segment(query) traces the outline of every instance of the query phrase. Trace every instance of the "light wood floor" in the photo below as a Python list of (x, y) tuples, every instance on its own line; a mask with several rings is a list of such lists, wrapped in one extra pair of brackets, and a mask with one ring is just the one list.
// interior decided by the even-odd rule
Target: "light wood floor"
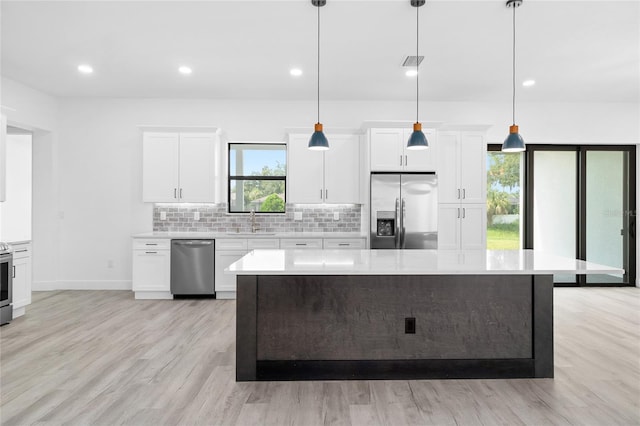
[(555, 379), (509, 380), (277, 382), (236, 383), (234, 371), (235, 302), (210, 300), (135, 301), (129, 291), (64, 291), (35, 293), (26, 315), (1, 328), (1, 421), (2, 425), (43, 424), (105, 425), (120, 424), (237, 424), (307, 425), (324, 424), (356, 425), (453, 424), (459, 425), (640, 424), (640, 288), (591, 289), (563, 289), (555, 289)]

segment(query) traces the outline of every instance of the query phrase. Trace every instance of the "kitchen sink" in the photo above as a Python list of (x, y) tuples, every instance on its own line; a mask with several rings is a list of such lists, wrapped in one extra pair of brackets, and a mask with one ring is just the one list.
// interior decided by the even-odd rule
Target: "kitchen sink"
[(267, 235), (267, 236), (271, 235), (275, 235), (275, 232), (262, 232), (258, 231), (256, 232), (228, 232), (225, 234), (230, 235), (240, 235), (244, 236), (259, 235)]

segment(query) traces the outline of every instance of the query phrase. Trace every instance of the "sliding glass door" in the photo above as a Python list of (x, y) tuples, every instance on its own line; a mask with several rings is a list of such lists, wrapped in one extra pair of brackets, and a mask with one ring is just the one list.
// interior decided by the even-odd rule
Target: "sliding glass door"
[(635, 146), (527, 146), (526, 187), (525, 247), (533, 248), (568, 257), (573, 257), (625, 269), (625, 275), (592, 275), (588, 276), (558, 275), (553, 278), (557, 285), (634, 285), (636, 272), (635, 239), (636, 202), (635, 197)]

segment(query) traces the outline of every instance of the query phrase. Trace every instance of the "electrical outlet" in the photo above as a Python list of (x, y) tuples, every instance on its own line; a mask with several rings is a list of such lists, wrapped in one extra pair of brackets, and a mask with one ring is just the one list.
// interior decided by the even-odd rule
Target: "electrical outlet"
[(297, 221), (301, 221), (302, 219), (302, 212), (296, 211), (298, 212), (294, 212), (294, 220)]
[(165, 211), (161, 211), (160, 214), (160, 220), (164, 220), (162, 221), (166, 220), (166, 213)]
[(195, 213), (194, 211), (194, 219), (195, 221), (199, 221), (200, 219), (200, 212), (196, 211)]
[(340, 218), (339, 212), (334, 212), (333, 217), (334, 221), (338, 221)]
[(416, 332), (416, 321), (415, 317), (406, 317), (405, 320), (405, 334), (415, 334)]

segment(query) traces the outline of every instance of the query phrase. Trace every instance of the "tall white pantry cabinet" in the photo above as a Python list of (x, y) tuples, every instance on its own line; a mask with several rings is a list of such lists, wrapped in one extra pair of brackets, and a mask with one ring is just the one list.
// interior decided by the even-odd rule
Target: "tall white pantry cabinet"
[(438, 222), (438, 249), (486, 249), (486, 129), (467, 130), (446, 129), (438, 132), (439, 149), (438, 154), (438, 193), (439, 197)]

